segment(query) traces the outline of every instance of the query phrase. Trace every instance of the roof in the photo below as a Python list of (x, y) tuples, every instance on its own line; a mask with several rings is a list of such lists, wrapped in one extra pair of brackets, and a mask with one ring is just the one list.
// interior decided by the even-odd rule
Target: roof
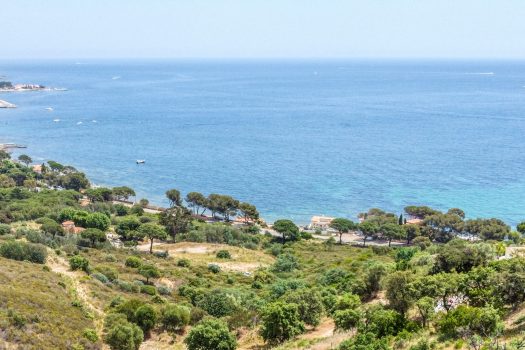
[(62, 224), (62, 226), (75, 226), (75, 225), (74, 221), (68, 220), (69, 221), (64, 221)]
[(410, 219), (406, 221), (406, 224), (422, 224), (423, 222), (423, 220), (418, 218), (413, 218), (415, 219)]
[(311, 218), (311, 222), (314, 223), (329, 223), (335, 219), (334, 217), (318, 216), (314, 216)]

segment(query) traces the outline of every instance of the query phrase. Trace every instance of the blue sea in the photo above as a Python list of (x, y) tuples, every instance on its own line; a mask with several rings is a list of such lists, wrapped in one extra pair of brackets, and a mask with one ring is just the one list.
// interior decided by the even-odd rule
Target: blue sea
[[(0, 61), (0, 76), (15, 83), (37, 83), (68, 90), (0, 94), (0, 98), (19, 105), (17, 109), (0, 110), (0, 142), (13, 142), (28, 145), (26, 152), (39, 162), (51, 159), (74, 166), (87, 173), (94, 183), (107, 186), (128, 185), (136, 190), (139, 198), (148, 197), (152, 203), (165, 204), (164, 191), (175, 187), (183, 192), (224, 193), (256, 205), (265, 219), (290, 218), (300, 223), (308, 222), (312, 215), (342, 216), (351, 218), (373, 206), (400, 213), (405, 205), (424, 204), (444, 210), (451, 207), (462, 207), (469, 217), (500, 217), (511, 225), (525, 219), (525, 61), (354, 61), (350, 60), (260, 61), (166, 61), (73, 60), (69, 61)], [(147, 160), (145, 165), (134, 164), (137, 159)]]

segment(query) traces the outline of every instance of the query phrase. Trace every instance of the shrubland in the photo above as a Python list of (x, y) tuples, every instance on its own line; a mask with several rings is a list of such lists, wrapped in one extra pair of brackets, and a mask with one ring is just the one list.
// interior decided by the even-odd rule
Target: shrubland
[[(256, 207), (226, 195), (191, 192), (184, 198), (175, 188), (166, 192), (171, 207), (161, 211), (152, 210), (144, 199), (132, 205), (127, 200), (135, 194), (129, 187), (91, 188), (86, 176), (75, 169), (55, 162), (44, 164), (42, 173), (36, 173), (26, 164), (4, 159), (0, 167), (0, 340), (9, 346), (27, 349), (100, 349), (104, 344), (112, 349), (139, 349), (143, 344), (153, 349), (161, 342), (167, 346), (194, 349), (279, 348), (284, 349), (331, 346), (341, 349), (446, 349), (451, 348), (520, 349), (525, 342), (521, 333), (525, 328), (525, 259), (519, 255), (525, 224), (519, 224), (515, 232), (499, 219), (470, 219), (457, 207), (443, 212), (431, 208), (410, 206), (399, 216), (374, 208), (360, 215), (360, 224), (340, 217), (331, 224), (335, 237), (322, 237), (303, 231), (288, 219), (278, 220), (271, 230), (260, 222)], [(61, 224), (68, 220), (82, 230), (71, 232)], [(352, 244), (343, 244), (347, 235), (357, 235)], [(415, 223), (406, 223), (404, 216), (416, 219)], [(238, 214), (241, 221), (231, 221)]]

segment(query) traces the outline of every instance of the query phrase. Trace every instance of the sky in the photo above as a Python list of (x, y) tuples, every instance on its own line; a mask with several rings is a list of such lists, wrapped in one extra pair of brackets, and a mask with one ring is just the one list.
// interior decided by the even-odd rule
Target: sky
[(83, 0), (0, 0), (0, 17), (2, 24), (0, 39), (0, 59), (42, 58), (490, 58), (518, 59), (525, 58), (525, 0)]

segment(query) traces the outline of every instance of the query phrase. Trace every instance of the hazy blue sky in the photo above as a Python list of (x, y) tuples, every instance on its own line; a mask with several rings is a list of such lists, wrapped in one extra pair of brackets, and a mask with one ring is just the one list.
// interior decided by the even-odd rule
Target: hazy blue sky
[(0, 58), (36, 57), (40, 58), (63, 57), (85, 58), (92, 57), (448, 57), (525, 58), (525, 0), (272, 0), (41, 0), (0, 0), (0, 17), (2, 21)]

